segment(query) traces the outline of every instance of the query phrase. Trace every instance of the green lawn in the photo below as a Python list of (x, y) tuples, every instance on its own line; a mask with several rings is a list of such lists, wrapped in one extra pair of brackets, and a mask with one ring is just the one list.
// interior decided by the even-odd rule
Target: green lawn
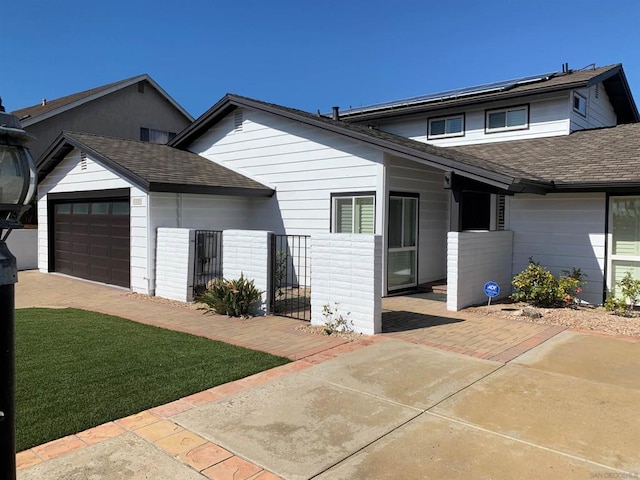
[(16, 348), (17, 452), (21, 450), (165, 403), (193, 393), (287, 363), (288, 359), (195, 336), (140, 324), (117, 317), (76, 309), (51, 309), (31, 308), (16, 310)]

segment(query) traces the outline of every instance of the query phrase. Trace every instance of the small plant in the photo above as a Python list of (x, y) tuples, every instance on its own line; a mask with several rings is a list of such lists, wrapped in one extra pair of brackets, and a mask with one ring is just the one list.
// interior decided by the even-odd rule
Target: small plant
[(612, 295), (607, 298), (604, 305), (606, 310), (618, 315), (627, 316), (631, 316), (634, 308), (640, 301), (640, 280), (633, 279), (631, 272), (627, 271), (624, 277), (618, 284), (621, 290), (622, 298), (617, 298)]
[(528, 267), (513, 278), (512, 284), (517, 291), (510, 297), (516, 301), (522, 301), (540, 307), (553, 307), (561, 305), (572, 306), (579, 302), (578, 296), (582, 291), (582, 286), (586, 284), (585, 280), (586, 276), (580, 269), (564, 270), (562, 276), (556, 277), (548, 270), (530, 258)]
[(207, 290), (202, 296), (200, 301), (219, 314), (225, 314), (232, 317), (248, 317), (252, 306), (261, 300), (262, 292), (256, 288), (253, 280), (247, 280), (242, 273), (240, 279), (234, 280), (216, 279), (209, 283)]
[(349, 319), (350, 311), (344, 316), (338, 313), (338, 303), (335, 303), (333, 308), (328, 304), (323, 305), (323, 315), (325, 318), (325, 322), (324, 329), (326, 334), (330, 335), (341, 332), (342, 333), (349, 333), (353, 332), (353, 321)]

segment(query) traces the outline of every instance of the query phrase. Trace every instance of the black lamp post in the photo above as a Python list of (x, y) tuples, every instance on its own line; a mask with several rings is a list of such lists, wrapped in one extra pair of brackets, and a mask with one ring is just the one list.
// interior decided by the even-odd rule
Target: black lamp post
[(24, 145), (32, 137), (23, 130), (17, 118), (5, 112), (0, 99), (0, 478), (11, 480), (16, 479), (15, 442), (15, 333), (14, 307), (15, 285), (17, 281), (17, 269), (16, 260), (9, 250), (5, 242), (12, 229), (21, 228), (20, 217), (26, 211), (35, 191), (36, 183), (36, 171), (31, 155)]

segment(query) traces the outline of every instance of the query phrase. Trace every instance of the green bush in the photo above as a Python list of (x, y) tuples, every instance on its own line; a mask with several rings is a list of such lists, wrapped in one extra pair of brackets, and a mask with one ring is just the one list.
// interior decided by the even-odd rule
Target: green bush
[(215, 279), (208, 287), (207, 291), (202, 296), (200, 301), (219, 314), (225, 314), (232, 317), (245, 317), (249, 316), (251, 307), (259, 301), (263, 292), (256, 288), (253, 280), (247, 280), (242, 273), (240, 278), (236, 280)]
[(548, 270), (530, 258), (528, 267), (513, 278), (512, 284), (517, 291), (510, 297), (514, 300), (526, 302), (535, 306), (550, 307), (572, 305), (579, 301), (578, 297), (585, 282), (586, 275), (582, 273), (580, 269), (564, 270), (562, 276), (556, 277)]
[(640, 280), (633, 279), (631, 272), (628, 271), (623, 278), (618, 284), (622, 294), (622, 298), (616, 298), (613, 296), (609, 296), (605, 302), (605, 309), (619, 315), (627, 316), (631, 316), (633, 309), (640, 301)]

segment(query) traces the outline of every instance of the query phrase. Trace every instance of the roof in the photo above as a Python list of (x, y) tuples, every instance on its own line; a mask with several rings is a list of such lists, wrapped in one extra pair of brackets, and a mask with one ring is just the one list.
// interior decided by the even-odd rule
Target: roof
[(568, 135), (451, 147), (452, 154), (459, 153), (470, 155), (479, 160), (491, 161), (493, 165), (512, 168), (516, 166), (521, 175), (526, 178), (534, 178), (542, 182), (553, 183), (553, 190), (596, 190), (631, 187), (640, 188), (640, 123), (635, 123), (606, 128), (577, 131)]
[(83, 133), (63, 132), (42, 157), (42, 161), (38, 165), (39, 180), (44, 179), (64, 157), (75, 148), (79, 149), (111, 169), (124, 178), (146, 191), (251, 196), (272, 196), (274, 191), (266, 186), (196, 154), (163, 145)]
[(618, 123), (631, 123), (640, 121), (640, 116), (621, 64), (578, 70), (569, 70), (569, 73), (559, 72), (544, 73), (523, 78), (460, 89), (345, 110), (341, 114), (342, 118), (354, 121), (364, 121), (438, 110), (450, 107), (460, 107), (484, 102), (528, 96), (588, 87), (603, 83), (618, 118)]
[(391, 154), (411, 159), (442, 170), (448, 171), (511, 192), (540, 192), (549, 185), (539, 185), (539, 180), (522, 178), (520, 170), (506, 165), (499, 165), (487, 160), (482, 160), (462, 152), (455, 152), (448, 148), (435, 146), (353, 123), (336, 120), (310, 113), (233, 94), (228, 94), (169, 142), (170, 146), (186, 149), (190, 143), (236, 108), (241, 107), (262, 111), (337, 134), (369, 144)]
[(193, 117), (181, 106), (147, 74), (140, 75), (105, 85), (52, 100), (47, 100), (43, 106), (42, 103), (13, 111), (12, 114), (20, 119), (22, 126), (26, 127), (63, 112), (99, 98), (143, 81), (148, 82), (178, 110), (188, 119), (192, 121)]

